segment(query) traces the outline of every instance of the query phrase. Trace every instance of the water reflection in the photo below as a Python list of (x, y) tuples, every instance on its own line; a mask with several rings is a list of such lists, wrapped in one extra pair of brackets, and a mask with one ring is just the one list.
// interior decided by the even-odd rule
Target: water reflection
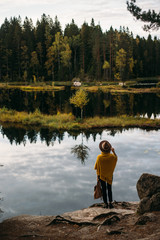
[(86, 159), (87, 159), (89, 154), (88, 151), (90, 150), (87, 146), (82, 143), (83, 144), (77, 145), (76, 145), (72, 148), (71, 149), (71, 153), (75, 155), (74, 156), (78, 157), (76, 158), (79, 159), (80, 159), (82, 164), (84, 164)]
[[(101, 140), (106, 139), (110, 142), (115, 149), (118, 156), (118, 162), (114, 173), (113, 190), (113, 199), (119, 201), (134, 201), (138, 200), (136, 188), (136, 183), (138, 179), (143, 172), (147, 172), (158, 175), (160, 171), (160, 145), (159, 140), (160, 134), (160, 130), (145, 131), (140, 129), (106, 130), (94, 132), (88, 131), (83, 133), (63, 132), (59, 133), (44, 129), (39, 132), (37, 131), (14, 129), (13, 133), (16, 135), (11, 137), (11, 130), (2, 128), (3, 135), (0, 133), (0, 158), (2, 167), (0, 167), (0, 197), (5, 200), (0, 202), (0, 207), (4, 213), (0, 220), (10, 217), (22, 214), (43, 215), (54, 215), (87, 207), (95, 203), (93, 196), (93, 187), (96, 182), (96, 173), (94, 169), (96, 158), (100, 151), (98, 145)], [(71, 153), (71, 149), (82, 144), (87, 147), (88, 153), (87, 160), (84, 165), (75, 155)], [(21, 137), (17, 137), (18, 133)]]
[[(15, 143), (17, 145), (23, 144), (25, 146), (27, 142), (31, 143), (35, 143), (40, 140), (40, 141), (45, 143), (48, 146), (52, 145), (53, 146), (54, 146), (54, 142), (58, 141), (60, 144), (64, 139), (64, 138), (66, 131), (57, 131), (50, 129), (47, 128), (27, 129), (15, 127), (9, 125), (5, 127), (1, 126), (0, 131), (3, 137), (7, 137), (11, 145)], [(91, 136), (95, 142), (96, 141), (96, 137), (102, 135), (103, 131), (102, 129), (95, 129), (94, 131), (86, 130), (84, 132), (80, 132), (76, 131), (76, 132), (72, 131), (68, 131), (67, 133), (68, 137), (72, 137), (75, 141), (80, 135), (81, 137), (81, 144), (73, 146), (70, 152), (76, 155), (80, 159), (87, 159), (88, 155), (89, 148), (85, 146), (83, 142), (85, 137), (87, 141)], [(108, 134), (112, 136), (113, 136), (117, 133), (121, 133), (126, 129), (120, 128), (112, 128), (108, 130)], [(81, 154), (81, 158), (79, 157)]]
[(71, 148), (71, 154), (75, 154), (73, 155), (77, 157), (77, 159), (81, 160), (81, 163), (84, 164), (85, 164), (85, 160), (88, 158), (89, 154), (89, 152), (90, 148), (85, 145), (84, 146), (83, 139), (83, 132), (82, 135), (82, 143), (78, 145), (75, 145), (75, 146)]
[[(147, 115), (149, 118), (152, 114), (156, 117), (160, 112), (160, 98), (159, 94), (151, 93), (136, 94), (134, 93), (115, 93), (98, 91), (93, 93), (89, 92), (88, 95), (90, 101), (84, 109), (84, 115), (93, 117), (94, 116), (115, 116), (124, 114), (131, 115)], [(64, 91), (48, 92), (43, 91), (37, 92), (24, 92), (20, 90), (16, 89), (0, 89), (0, 108), (5, 107), (19, 111), (33, 112), (38, 108), (42, 113), (51, 114), (57, 114), (58, 111), (68, 113), (72, 112), (76, 117), (80, 116), (80, 110), (69, 104), (69, 98), (73, 95), (73, 91), (67, 86)]]
[[(1, 204), (0, 207), (0, 219), (3, 213), (2, 209), (1, 208)], [(3, 202), (3, 197), (2, 199), (0, 195), (0, 204), (2, 200)], [(2, 167), (4, 166), (0, 164), (0, 167)], [(0, 191), (0, 193), (1, 193), (1, 192)]]
[(2, 136), (6, 136), (11, 144), (15, 143), (17, 145), (23, 144), (25, 146), (27, 141), (29, 141), (29, 143), (36, 143), (38, 139), (39, 136), (41, 141), (41, 142), (45, 142), (47, 146), (52, 145), (54, 145), (54, 142), (58, 139), (59, 144), (63, 139), (64, 135), (64, 132), (55, 131), (48, 129), (43, 129), (43, 128), (39, 130), (40, 129), (35, 130), (31, 129), (27, 129), (12, 127), (1, 127), (0, 131), (2, 135)]

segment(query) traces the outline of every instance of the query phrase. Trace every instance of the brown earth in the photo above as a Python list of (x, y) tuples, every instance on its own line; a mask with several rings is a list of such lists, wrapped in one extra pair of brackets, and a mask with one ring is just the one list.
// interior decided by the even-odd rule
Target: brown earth
[(139, 202), (113, 202), (114, 208), (110, 209), (103, 208), (103, 204), (95, 204), (88, 208), (64, 214), (60, 216), (36, 216), (24, 215), (5, 220), (0, 225), (0, 240), (29, 240), (33, 239), (52, 240), (73, 240), (71, 239), (82, 240), (84, 239), (89, 240), (121, 240), (125, 239), (130, 240), (160, 240), (160, 212), (154, 212), (146, 213), (142, 215), (137, 214), (136, 211)]

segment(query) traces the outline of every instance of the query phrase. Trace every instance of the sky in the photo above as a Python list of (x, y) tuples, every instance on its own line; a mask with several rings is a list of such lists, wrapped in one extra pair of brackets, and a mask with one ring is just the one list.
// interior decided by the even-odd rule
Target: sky
[[(134, 37), (138, 36), (146, 38), (150, 32), (146, 32), (142, 29), (143, 23), (134, 19), (131, 13), (127, 11), (126, 0), (0, 0), (0, 25), (3, 23), (5, 18), (9, 19), (12, 17), (17, 17), (20, 15), (23, 21), (26, 16), (32, 19), (35, 26), (37, 20), (40, 19), (43, 13), (50, 16), (54, 20), (56, 15), (60, 21), (63, 31), (66, 24), (71, 23), (73, 18), (75, 22), (80, 28), (85, 21), (90, 25), (92, 17), (96, 24), (100, 24), (104, 33), (108, 29), (112, 26), (115, 29), (119, 30), (120, 26), (124, 26), (129, 28), (130, 32), (132, 32)], [(160, 0), (137, 0), (136, 2), (138, 6), (143, 8), (144, 10), (153, 9), (158, 13), (160, 10)], [(156, 36), (160, 39), (160, 30), (156, 31), (151, 31), (150, 33), (152, 37)]]

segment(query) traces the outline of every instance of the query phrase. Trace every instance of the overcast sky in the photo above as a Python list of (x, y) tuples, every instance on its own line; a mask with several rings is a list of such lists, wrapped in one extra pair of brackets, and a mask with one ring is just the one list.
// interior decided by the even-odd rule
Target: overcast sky
[[(60, 22), (63, 30), (67, 23), (71, 23), (73, 18), (75, 22), (80, 28), (85, 20), (89, 25), (93, 17), (96, 24), (100, 24), (103, 31), (109, 30), (110, 26), (119, 30), (119, 26), (128, 26), (130, 31), (134, 34), (134, 38), (137, 34), (143, 37), (147, 37), (149, 33), (142, 30), (143, 23), (139, 21), (134, 20), (133, 16), (127, 10), (126, 0), (63, 0), (0, 0), (0, 24), (2, 24), (5, 18), (15, 17), (21, 16), (23, 21), (26, 16), (32, 19), (35, 26), (37, 19), (40, 19), (42, 14), (50, 15), (53, 20), (57, 14), (58, 19)], [(137, 0), (137, 5), (141, 7), (145, 10), (152, 9), (156, 10), (156, 12), (160, 12), (160, 0)], [(160, 30), (158, 31), (150, 32), (151, 35), (160, 38)]]

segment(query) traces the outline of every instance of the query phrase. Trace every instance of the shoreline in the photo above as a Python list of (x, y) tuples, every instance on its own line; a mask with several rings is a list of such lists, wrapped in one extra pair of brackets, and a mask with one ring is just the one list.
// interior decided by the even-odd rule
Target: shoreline
[(1, 240), (14, 240), (27, 239), (31, 240), (35, 238), (39, 239), (62, 240), (62, 239), (69, 240), (75, 239), (80, 240), (84, 239), (87, 240), (95, 240), (100, 239), (113, 240), (117, 239), (122, 240), (126, 239), (133, 240), (141, 239), (142, 240), (155, 240), (159, 239), (160, 235), (159, 224), (160, 216), (160, 212), (151, 212), (140, 215), (136, 213), (138, 202), (114, 202), (114, 209), (104, 209), (102, 203), (93, 205), (87, 208), (71, 212), (68, 212), (61, 215), (53, 216), (41, 216), (23, 215), (11, 218), (3, 221), (0, 225), (0, 236)]
[[(86, 82), (82, 82), (81, 88), (88, 92), (96, 92), (101, 91), (105, 93), (105, 92), (109, 92), (113, 94), (136, 94), (151, 93), (155, 93), (160, 94), (160, 87), (149, 87), (139, 88), (133, 87), (127, 84), (125, 85), (119, 83), (121, 82), (103, 82), (99, 81), (96, 83), (97, 84), (93, 83), (91, 85)], [(75, 87), (72, 82), (73, 81), (65, 82), (58, 82), (54, 81), (56, 82), (44, 83), (46, 82), (32, 83), (28, 82), (24, 83), (18, 83), (18, 84), (14, 82), (3, 83), (5, 82), (0, 83), (0, 89), (18, 89), (22, 91), (36, 92), (41, 91), (60, 91), (65, 90), (65, 86), (70, 86), (72, 90), (76, 90), (80, 88), (79, 87)], [(137, 83), (138, 85), (138, 80)]]
[(160, 129), (160, 119), (151, 119), (138, 116), (136, 117), (124, 115), (119, 116), (115, 117), (98, 117), (80, 119), (76, 119), (71, 113), (67, 114), (59, 113), (56, 115), (46, 115), (37, 110), (33, 113), (22, 112), (18, 112), (14, 110), (9, 110), (3, 107), (0, 111), (0, 124), (6, 127), (10, 125), (17, 127), (26, 128), (47, 128), (55, 130), (72, 131), (80, 131), (109, 128), (133, 128), (152, 129)]

